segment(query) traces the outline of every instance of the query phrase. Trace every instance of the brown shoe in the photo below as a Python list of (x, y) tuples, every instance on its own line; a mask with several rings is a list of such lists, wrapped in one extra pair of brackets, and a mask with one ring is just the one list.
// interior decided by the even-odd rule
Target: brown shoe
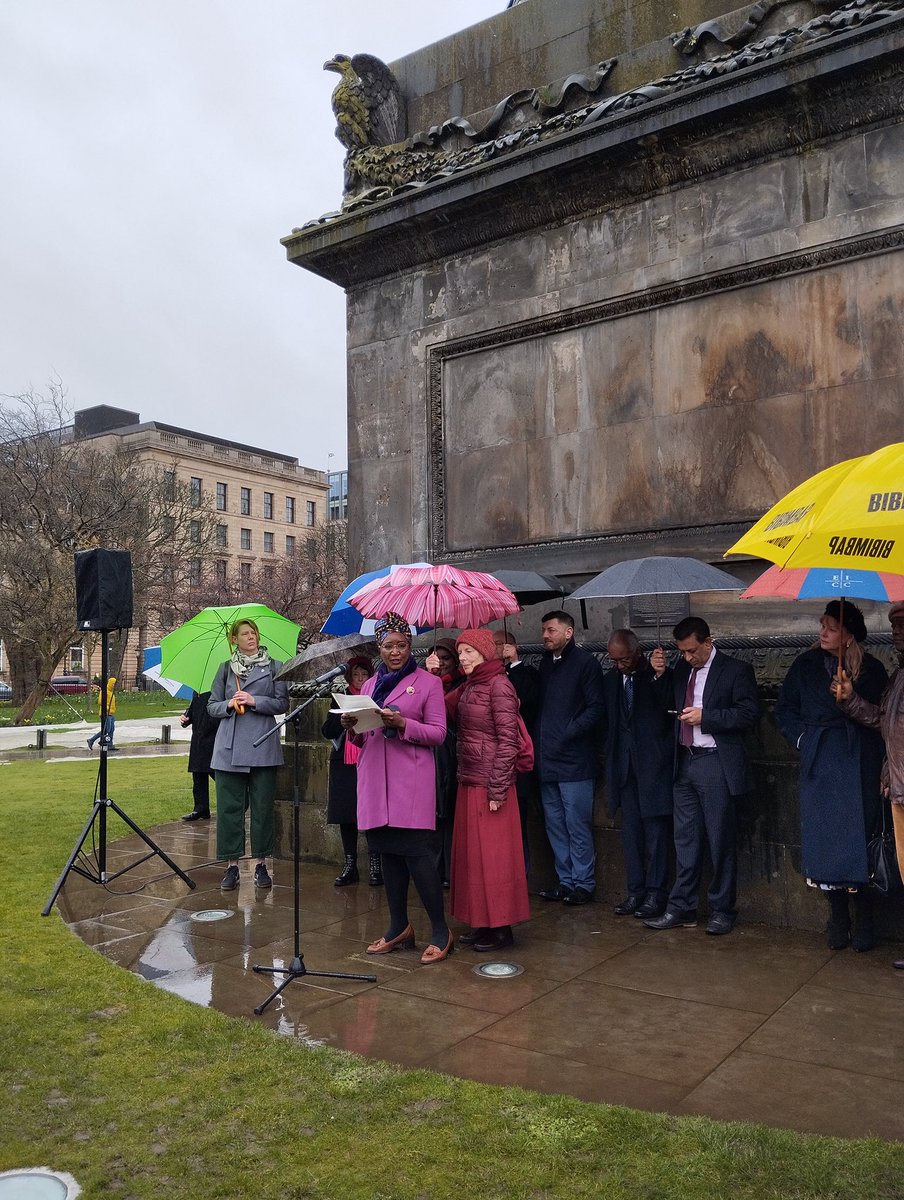
[(370, 954), (387, 954), (399, 949), (415, 949), (414, 931), (410, 923), (401, 934), (394, 938), (388, 940), (382, 937), (368, 946), (366, 952)]
[(421, 964), (428, 965), (445, 960), (453, 951), (454, 947), (454, 939), (450, 930), (447, 943), (444, 950), (432, 943), (428, 945), (421, 957)]

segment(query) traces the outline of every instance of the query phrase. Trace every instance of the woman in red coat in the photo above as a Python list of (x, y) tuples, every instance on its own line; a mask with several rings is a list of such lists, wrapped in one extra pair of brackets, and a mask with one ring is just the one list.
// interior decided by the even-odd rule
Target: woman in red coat
[(465, 684), (446, 696), (447, 711), (457, 724), (458, 778), (459, 782), (453, 835), (450, 906), (453, 917), (472, 926), (459, 940), (479, 952), (492, 952), (513, 944), (512, 925), (530, 918), (518, 804), (515, 789), (516, 761), (519, 744), (517, 696), (496, 654), (493, 634), (487, 629), (462, 631), (456, 642), (460, 665), (467, 678)]

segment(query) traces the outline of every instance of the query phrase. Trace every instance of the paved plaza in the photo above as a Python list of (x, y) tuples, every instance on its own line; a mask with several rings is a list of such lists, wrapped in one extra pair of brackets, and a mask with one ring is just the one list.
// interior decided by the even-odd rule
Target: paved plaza
[[(902, 947), (883, 943), (873, 953), (831, 952), (820, 935), (741, 924), (730, 937), (711, 938), (699, 928), (654, 934), (633, 918), (617, 918), (602, 903), (574, 909), (533, 900), (533, 920), (516, 929), (516, 945), (501, 956), (524, 971), (509, 979), (482, 979), (472, 969), (486, 958), (462, 947), (445, 963), (424, 967), (419, 962), (428, 927), (416, 903), (411, 904), (419, 950), (372, 958), (364, 946), (386, 930), (383, 889), (332, 886), (336, 866), (301, 864), (301, 948), (307, 970), (375, 974), (376, 983), (308, 976), (292, 982), (260, 1018), (252, 1013), (274, 987), (270, 976), (254, 974), (252, 965), (286, 965), (294, 954), (292, 863), (276, 861), (273, 891), (255, 894), (247, 861), (238, 892), (220, 893), (221, 865), (215, 865), (215, 821), (185, 825), (177, 820), (151, 831), (160, 845), (198, 884), (193, 892), (156, 857), (104, 888), (71, 874), (59, 900), (60, 913), (74, 933), (110, 960), (190, 1002), (264, 1025), (303, 1044), (327, 1044), (410, 1068), (421, 1067), (488, 1083), (508, 1084), (654, 1111), (753, 1121), (812, 1133), (904, 1139), (904, 973), (889, 968)], [(137, 838), (114, 843), (107, 856), (110, 873), (139, 856)], [(192, 918), (211, 909), (229, 914), (215, 923)]]
[[(82, 721), (56, 725), (7, 726), (0, 729), (0, 755), (14, 754), (18, 757), (37, 749), (39, 732), (46, 738), (46, 749), (56, 758), (64, 751), (77, 751), (80, 758), (92, 752), (94, 757), (99, 757), (99, 747), (90, 752), (85, 742), (99, 729), (99, 721), (94, 717), (91, 721)], [(168, 737), (170, 743), (181, 746), (182, 753), (186, 752), (191, 736), (191, 728), (181, 728), (177, 714), (117, 721), (114, 738), (115, 745), (121, 748), (130, 748), (164, 746), (164, 738)]]

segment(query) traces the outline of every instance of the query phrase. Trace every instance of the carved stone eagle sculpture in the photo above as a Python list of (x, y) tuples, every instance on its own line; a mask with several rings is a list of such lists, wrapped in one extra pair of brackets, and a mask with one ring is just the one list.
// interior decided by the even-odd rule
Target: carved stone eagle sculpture
[(391, 70), (378, 58), (363, 53), (352, 57), (342, 54), (337, 54), (324, 65), (324, 70), (338, 72), (342, 78), (332, 93), (332, 107), (337, 119), (336, 137), (349, 152), (369, 146), (384, 146), (398, 143), (405, 139), (406, 125), (405, 107), (399, 85)]

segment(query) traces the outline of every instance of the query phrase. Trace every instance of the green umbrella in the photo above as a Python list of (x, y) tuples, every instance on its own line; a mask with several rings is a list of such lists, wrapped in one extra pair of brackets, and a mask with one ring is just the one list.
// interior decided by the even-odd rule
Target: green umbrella
[(161, 640), (161, 670), (164, 675), (201, 692), (209, 690), (219, 666), (230, 657), (232, 648), (229, 639), (229, 632), (235, 621), (252, 620), (258, 626), (261, 646), (266, 646), (271, 659), (285, 661), (296, 657), (300, 626), (260, 603), (245, 603), (228, 606), (206, 608)]

